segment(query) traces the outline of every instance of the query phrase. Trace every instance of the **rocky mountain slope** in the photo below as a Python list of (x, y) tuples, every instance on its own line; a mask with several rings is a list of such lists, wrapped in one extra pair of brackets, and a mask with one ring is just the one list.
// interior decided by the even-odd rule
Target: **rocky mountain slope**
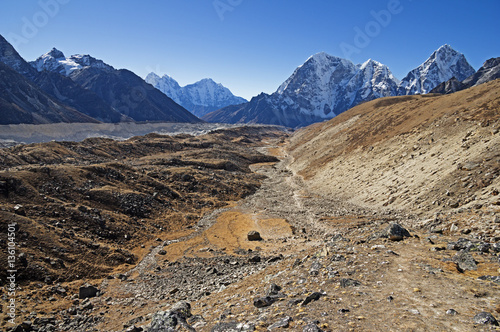
[[(55, 49), (42, 56), (30, 65), (17, 52), (4, 38), (0, 35), (0, 61), (16, 71), (27, 79), (30, 83), (46, 93), (60, 104), (73, 109), (81, 113), (80, 118), (87, 118), (92, 122), (100, 121), (105, 122), (150, 121), (177, 122), (200, 122), (200, 120), (169, 98), (145, 82), (138, 76), (127, 70), (116, 70), (102, 61), (87, 55), (76, 55), (66, 58), (63, 53)], [(14, 116), (20, 119), (29, 119), (24, 116), (37, 106), (28, 104), (28, 108), (17, 108), (21, 114)], [(75, 115), (68, 115), (66, 119), (71, 119)], [(53, 118), (55, 122), (59, 119)]]
[(48, 95), (29, 80), (4, 63), (0, 62), (0, 107), (1, 111), (0, 124), (4, 125), (9, 124), (18, 124), (22, 123), (37, 124), (60, 122), (84, 122), (93, 123), (98, 121), (77, 111), (70, 107), (61, 103), (57, 100)]
[[(48, 71), (38, 72), (18, 54), (16, 50), (0, 35), (0, 61), (12, 68), (31, 82), (31, 84), (42, 90), (52, 98), (63, 104), (67, 105), (82, 113), (82, 118), (86, 115), (93, 118), (91, 121), (115, 122), (132, 121), (130, 118), (120, 113), (107, 104), (99, 97), (91, 91), (85, 89), (75, 83), (70, 79), (57, 73)], [(28, 109), (24, 108), (19, 111), (26, 113)]]
[(87, 55), (74, 55), (66, 58), (62, 52), (56, 49), (50, 51), (31, 63), (40, 73), (49, 72), (66, 76), (81, 87), (98, 96), (98, 100), (102, 100), (113, 109), (119, 112), (123, 117), (138, 121), (197, 122), (201, 121), (162, 93), (153, 88), (138, 76), (125, 69), (117, 70), (100, 60)]
[(324, 193), (361, 205), (376, 208), (387, 206), (408, 210), (417, 207), (421, 215), (427, 216), (446, 211), (455, 211), (494, 206), (498, 200), (495, 191), (498, 186), (500, 168), (498, 150), (500, 124), (497, 111), (500, 105), (500, 81), (496, 80), (473, 88), (445, 96), (429, 95), (385, 98), (360, 105), (326, 123), (312, 126), (294, 135), (290, 151), (295, 158), (293, 169), (305, 177), (313, 187)]
[(212, 79), (204, 79), (192, 84), (182, 87), (171, 77), (167, 75), (160, 77), (154, 73), (149, 73), (145, 80), (146, 82), (151, 84), (158, 89), (195, 115), (200, 117), (215, 110), (231, 105), (239, 105), (248, 101), (243, 98), (234, 96), (230, 90), (219, 83), (214, 82)]
[(500, 58), (492, 58), (487, 60), (483, 65), (478, 71), (461, 82), (455, 78), (453, 78), (448, 81), (442, 83), (432, 90), (431, 89), (431, 93), (436, 93), (447, 94), (456, 92), (470, 87), (475, 86), (500, 78)]
[(388, 67), (371, 59), (360, 65), (355, 65), (348, 60), (332, 56), (325, 53), (319, 53), (311, 57), (302, 65), (271, 95), (262, 94), (254, 98), (248, 103), (237, 106), (231, 106), (216, 111), (202, 118), (208, 121), (213, 122), (248, 123), (262, 123), (277, 124), (293, 127), (299, 127), (329, 119), (361, 103), (375, 99), (390, 96), (427, 93), (441, 83), (455, 77), (462, 80), (475, 73), (474, 69), (468, 64), (463, 54), (456, 51), (448, 45), (444, 45), (437, 50), (420, 66), (410, 72), (401, 82), (393, 76)]

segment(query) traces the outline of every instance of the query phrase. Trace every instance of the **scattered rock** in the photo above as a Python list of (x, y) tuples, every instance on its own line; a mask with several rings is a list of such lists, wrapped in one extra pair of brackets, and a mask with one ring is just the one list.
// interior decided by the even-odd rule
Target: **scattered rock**
[(255, 298), (253, 301), (254, 306), (258, 308), (261, 308), (269, 306), (273, 304), (276, 300), (276, 298), (271, 296), (267, 296), (263, 297)]
[(256, 231), (250, 231), (247, 235), (248, 241), (261, 241), (262, 239), (260, 233)]
[(500, 276), (498, 276), (484, 275), (477, 278), (480, 280), (490, 281), (495, 283), (500, 284)]
[(304, 306), (310, 303), (310, 302), (319, 300), (322, 295), (322, 294), (318, 292), (315, 292), (306, 297), (306, 298), (302, 303), (301, 305)]
[(268, 296), (278, 295), (279, 293), (282, 289), (281, 287), (273, 283), (274, 284), (271, 284), (268, 292)]
[(457, 315), (458, 313), (456, 310), (452, 309), (448, 309), (446, 312), (447, 315)]
[(261, 257), (257, 255), (254, 256), (249, 259), (249, 262), (253, 263), (257, 263), (261, 262)]
[(322, 332), (322, 331), (317, 325), (313, 323), (309, 323), (304, 327), (302, 331), (305, 332)]
[(344, 278), (340, 280), (340, 286), (344, 288), (349, 287), (357, 287), (361, 285), (361, 282), (358, 281), (353, 279), (348, 278)]
[(133, 325), (129, 327), (123, 332), (142, 332), (143, 330), (144, 329), (140, 327), (136, 327), (135, 325)]
[(465, 250), (461, 250), (460, 252), (455, 255), (452, 259), (453, 262), (457, 263), (459, 269), (463, 272), (463, 271), (472, 270), (477, 270), (477, 263), (470, 253)]
[(267, 328), (270, 332), (271, 331), (278, 328), (288, 328), (291, 321), (293, 321), (293, 318), (287, 316), (281, 319), (277, 322), (271, 325)]
[(219, 323), (214, 326), (211, 330), (211, 332), (240, 332), (253, 331), (255, 330), (255, 326), (251, 324), (240, 323), (236, 322), (227, 322), (223, 323)]
[(473, 317), (473, 322), (477, 324), (485, 324), (498, 326), (499, 324), (498, 322), (493, 315), (487, 312), (480, 312)]
[(186, 319), (191, 316), (191, 306), (188, 302), (184, 301), (180, 301), (173, 306), (167, 311), (160, 311), (154, 314), (152, 319), (151, 326), (147, 332), (157, 332), (174, 331), (174, 328), (179, 325), (185, 329), (189, 331), (196, 331), (187, 323)]

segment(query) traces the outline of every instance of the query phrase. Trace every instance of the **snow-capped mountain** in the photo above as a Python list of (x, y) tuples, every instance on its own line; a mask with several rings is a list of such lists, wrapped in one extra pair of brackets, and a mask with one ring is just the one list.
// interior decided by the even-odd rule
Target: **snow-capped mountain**
[(442, 46), (431, 55), (423, 64), (409, 72), (407, 76), (401, 81), (398, 91), (398, 95), (408, 95), (429, 93), (433, 89), (441, 83), (447, 81), (454, 77), (460, 82), (476, 72), (467, 61), (464, 55), (456, 51), (450, 46), (446, 44)]
[(293, 127), (301, 126), (331, 118), (344, 111), (362, 102), (382, 97), (395, 95), (399, 81), (392, 74), (387, 66), (371, 59), (360, 65), (354, 65), (351, 61), (330, 55), (323, 52), (314, 55), (307, 59), (305, 63), (297, 68), (291, 76), (271, 95), (262, 94), (239, 107), (228, 107), (208, 115), (204, 119), (208, 121), (253, 122), (255, 118), (249, 119), (245, 113), (251, 113), (262, 123), (278, 124)]
[(280, 108), (289, 112), (296, 112), (316, 117), (322, 119), (328, 119), (334, 117), (341, 108), (345, 98), (344, 91), (351, 78), (353, 78), (357, 71), (356, 66), (350, 61), (324, 53), (319, 53), (312, 56), (302, 65), (297, 68), (294, 72), (277, 90), (272, 96), (274, 103)]
[[(57, 95), (69, 85), (73, 84), (88, 93), (94, 94), (85, 101), (85, 108), (82, 102), (77, 103), (84, 108), (93, 110), (92, 104), (96, 101), (102, 101), (108, 108), (121, 115), (118, 121), (125, 119), (137, 121), (199, 122), (198, 118), (176, 103), (170, 98), (148, 84), (141, 78), (130, 71), (123, 69), (118, 70), (100, 60), (88, 55), (74, 55), (67, 57), (60, 51), (54, 48), (31, 63), (32, 68), (37, 72), (39, 77), (46, 77), (45, 82), (38, 83), (55, 95)], [(58, 84), (52, 84), (50, 79), (57, 76), (66, 80), (58, 79)], [(98, 117), (108, 121), (104, 114)], [(72, 93), (72, 97), (83, 94)], [(64, 91), (69, 93), (72, 91)]]
[(201, 116), (218, 109), (231, 105), (241, 104), (248, 101), (243, 98), (234, 96), (229, 89), (220, 84), (215, 82), (211, 79), (203, 79), (193, 84), (181, 87), (175, 79), (167, 75), (160, 77), (154, 73), (149, 73), (145, 80), (187, 109), (197, 116)]
[(395, 78), (387, 66), (371, 59), (362, 64), (354, 65), (351, 61), (323, 53), (319, 53), (312, 56), (302, 65), (298, 67), (290, 77), (272, 95), (262, 94), (253, 98), (250, 102), (236, 107), (232, 106), (211, 113), (202, 118), (207, 121), (218, 122), (254, 122), (284, 125), (294, 127), (301, 126), (331, 118), (361, 103), (382, 97), (413, 94), (427, 93), (440, 84), (454, 77), (460, 81), (475, 73), (463, 55), (453, 49), (448, 45), (444, 45), (437, 50), (420, 66), (409, 73), (401, 82)]
[(54, 48), (51, 51), (41, 56), (30, 64), (39, 72), (45, 71), (56, 72), (65, 76), (69, 76), (73, 71), (88, 67), (92, 67), (105, 70), (115, 70), (112, 66), (106, 64), (101, 60), (96, 59), (88, 55), (73, 55), (68, 58), (60, 51)]

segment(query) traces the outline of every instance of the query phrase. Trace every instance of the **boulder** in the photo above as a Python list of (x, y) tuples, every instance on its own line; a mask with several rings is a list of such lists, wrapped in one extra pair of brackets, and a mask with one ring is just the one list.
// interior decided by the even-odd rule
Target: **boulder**
[(175, 331), (175, 329), (178, 325), (182, 326), (185, 330), (192, 331), (196, 331), (186, 321), (187, 318), (191, 317), (191, 304), (185, 301), (180, 301), (170, 308), (169, 310), (156, 312), (153, 316), (150, 328), (149, 327), (148, 332), (162, 332)]
[(261, 241), (262, 239), (260, 233), (256, 231), (250, 231), (247, 235), (248, 241)]
[(85, 285), (80, 287), (79, 290), (79, 299), (83, 299), (87, 298), (96, 297), (99, 291), (96, 287), (95, 287), (91, 285), (87, 284)]
[(473, 322), (477, 324), (482, 324), (493, 325), (498, 326), (499, 324), (498, 322), (493, 315), (487, 312), (480, 312), (473, 317)]

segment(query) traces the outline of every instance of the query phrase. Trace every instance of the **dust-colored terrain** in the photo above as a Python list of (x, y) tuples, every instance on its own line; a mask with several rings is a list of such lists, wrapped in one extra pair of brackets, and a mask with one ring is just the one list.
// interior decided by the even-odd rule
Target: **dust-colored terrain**
[[(2, 159), (11, 163), (0, 175), (8, 174), (30, 188), (43, 188), (26, 184), (44, 171), (28, 171), (48, 167), (53, 175), (56, 169), (68, 167), (91, 177), (94, 184), (78, 197), (73, 191), (52, 190), (51, 198), (66, 209), (80, 211), (79, 206), (121, 216), (113, 221), (125, 230), (117, 239), (100, 238), (97, 227), (85, 229), (83, 221), (71, 221), (71, 241), (82, 239), (131, 254), (128, 262), (115, 263), (103, 256), (98, 273), (72, 278), (68, 268), (56, 269), (42, 258), (50, 253), (29, 240), (19, 246), (52, 276), (62, 275), (65, 279), (24, 283), (20, 298), (23, 320), (29, 320), (34, 331), (259, 331), (287, 329), (291, 331), (469, 331), (498, 330), (498, 326), (483, 323), (489, 315), (500, 319), (500, 209), (499, 202), (500, 80), (454, 94), (387, 98), (363, 104), (328, 122), (306, 128), (285, 139), (285, 134), (270, 130), (245, 129), (220, 131), (206, 136), (169, 138), (152, 134), (120, 143), (108, 140), (98, 142), (111, 147), (105, 150), (106, 157), (92, 148), (89, 165), (78, 162), (67, 166), (50, 153), (53, 166), (34, 165), (37, 156), (47, 150), (71, 149), (61, 143), (5, 150)], [(135, 219), (119, 204), (93, 202), (91, 192), (108, 190), (112, 192), (157, 195), (162, 202), (148, 206), (147, 214)], [(16, 200), (2, 202), (5, 216), (19, 219), (21, 231), (33, 223), (41, 239), (46, 222), (35, 208), (47, 194), (36, 193), (18, 209)], [(100, 290), (97, 297), (78, 299), (78, 287), (87, 281)], [(95, 177), (102, 173), (89, 167), (108, 167), (126, 174), (122, 180)], [(161, 141), (184, 146), (176, 151), (157, 150)], [(153, 172), (153, 179), (170, 188), (168, 192), (148, 187)], [(81, 246), (83, 262), (96, 248)], [(259, 231), (261, 240), (249, 241), (248, 232)], [(179, 310), (178, 301), (187, 301), (192, 308)], [(66, 225), (49, 228), (69, 232)], [(61, 223), (62, 215), (49, 217)], [(85, 185), (73, 180), (73, 188)], [(198, 187), (186, 179), (196, 178)], [(158, 232), (150, 226), (160, 222)], [(167, 197), (170, 190), (180, 197)]]

